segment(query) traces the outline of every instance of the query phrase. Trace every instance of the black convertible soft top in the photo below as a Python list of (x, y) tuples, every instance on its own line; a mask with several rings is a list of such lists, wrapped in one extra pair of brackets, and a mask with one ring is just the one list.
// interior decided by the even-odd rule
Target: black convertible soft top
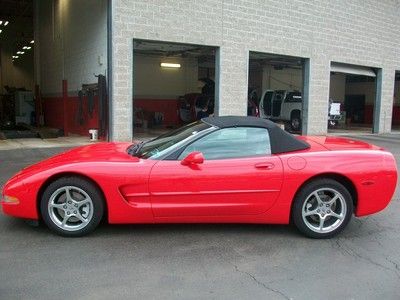
[(283, 130), (273, 122), (268, 120), (256, 117), (234, 116), (223, 116), (219, 117), (211, 117), (203, 118), (202, 121), (208, 124), (219, 128), (240, 127), (251, 127), (266, 128), (268, 131), (270, 136), (271, 150), (272, 154), (288, 152), (307, 149), (311, 146), (304, 141), (298, 139), (289, 133)]

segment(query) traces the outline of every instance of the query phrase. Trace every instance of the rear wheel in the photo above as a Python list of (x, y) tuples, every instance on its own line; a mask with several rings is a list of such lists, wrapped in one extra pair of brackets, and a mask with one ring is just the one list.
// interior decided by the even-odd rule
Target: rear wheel
[(331, 179), (319, 179), (311, 182), (302, 188), (295, 198), (292, 211), (292, 218), (294, 223), (301, 233), (309, 237), (316, 238), (330, 238), (342, 231), (346, 226), (350, 220), (353, 213), (353, 203), (351, 195), (347, 189), (343, 185), (336, 181)]
[(98, 225), (102, 218), (104, 210), (103, 197), (99, 190), (91, 183), (79, 177), (63, 177), (53, 182), (47, 187), (42, 196), (40, 205), (40, 209), (43, 220), (50, 229), (63, 236), (83, 236), (93, 231)]

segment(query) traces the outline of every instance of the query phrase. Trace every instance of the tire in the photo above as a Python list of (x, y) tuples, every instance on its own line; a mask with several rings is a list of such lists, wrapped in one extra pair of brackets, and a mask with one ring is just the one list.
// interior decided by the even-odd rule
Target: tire
[(290, 126), (293, 131), (300, 131), (301, 129), (301, 124), (302, 120), (301, 119), (300, 112), (298, 111), (293, 111), (291, 114), (290, 122)]
[(54, 232), (62, 236), (71, 237), (75, 237), (87, 235), (97, 227), (102, 219), (104, 211), (104, 200), (102, 195), (98, 188), (88, 181), (78, 177), (63, 177), (51, 183), (45, 190), (41, 198), (40, 207), (41, 216), (46, 225)]
[(331, 179), (317, 179), (304, 186), (297, 194), (294, 200), (292, 211), (292, 218), (293, 222), (299, 231), (308, 237), (319, 239), (330, 238), (338, 234), (346, 227), (352, 216), (354, 207), (352, 197), (349, 191), (343, 185), (336, 181)]

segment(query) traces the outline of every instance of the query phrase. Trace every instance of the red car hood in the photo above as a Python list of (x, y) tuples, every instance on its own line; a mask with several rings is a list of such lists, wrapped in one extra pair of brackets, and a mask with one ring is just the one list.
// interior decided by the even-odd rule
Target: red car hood
[(21, 170), (21, 172), (17, 173), (16, 176), (20, 175), (23, 173), (28, 173), (36, 171), (54, 165), (69, 163), (96, 162), (95, 161), (101, 162), (108, 161), (139, 161), (139, 159), (127, 154), (126, 149), (133, 143), (97, 143), (95, 144), (78, 147), (73, 149), (49, 158), (33, 165), (25, 168)]

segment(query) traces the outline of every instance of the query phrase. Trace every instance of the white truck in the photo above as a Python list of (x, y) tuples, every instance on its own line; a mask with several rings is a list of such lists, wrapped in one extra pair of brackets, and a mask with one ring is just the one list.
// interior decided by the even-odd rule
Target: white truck
[[(291, 131), (300, 131), (302, 122), (302, 94), (298, 91), (276, 90), (266, 90), (263, 95), (260, 102), (260, 117), (269, 119), (275, 121), (284, 121), (285, 123), (289, 123)], [(328, 125), (332, 127), (336, 126), (341, 117), (340, 110), (340, 103), (335, 103), (330, 100), (328, 115)]]

